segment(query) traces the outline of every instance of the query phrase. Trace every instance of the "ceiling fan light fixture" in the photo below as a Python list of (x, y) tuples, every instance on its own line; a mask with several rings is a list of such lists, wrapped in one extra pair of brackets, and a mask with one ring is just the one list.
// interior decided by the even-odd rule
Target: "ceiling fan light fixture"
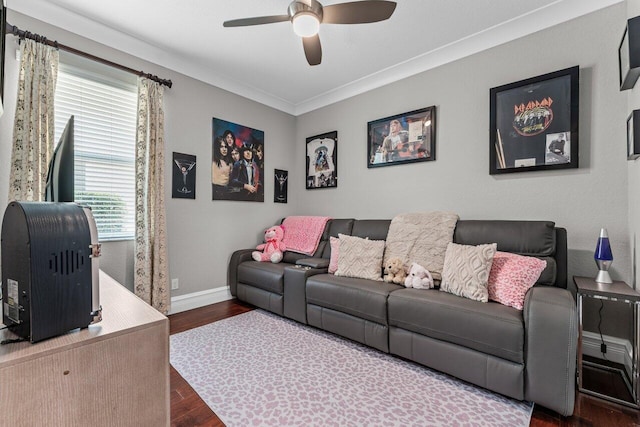
[(301, 37), (309, 37), (313, 36), (317, 34), (319, 30), (320, 22), (318, 18), (315, 14), (308, 12), (299, 12), (292, 18), (293, 29), (296, 34)]
[(300, 36), (307, 61), (312, 66), (320, 64), (322, 59), (322, 49), (318, 32), (321, 23), (336, 24), (358, 24), (379, 22), (390, 18), (396, 7), (396, 1), (380, 0), (368, 0), (350, 1), (330, 5), (325, 7), (317, 0), (292, 0), (287, 9), (287, 13), (282, 15), (262, 16), (251, 18), (236, 19), (224, 22), (223, 27), (240, 27), (276, 23), (290, 21), (296, 35)]

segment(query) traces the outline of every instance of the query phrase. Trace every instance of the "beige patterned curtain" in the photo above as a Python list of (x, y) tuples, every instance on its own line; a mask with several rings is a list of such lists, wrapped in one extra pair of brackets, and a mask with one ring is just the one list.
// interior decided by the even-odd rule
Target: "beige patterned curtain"
[(135, 294), (162, 313), (167, 314), (170, 308), (170, 295), (168, 279), (166, 229), (164, 191), (164, 131), (163, 86), (146, 78), (138, 78), (138, 108), (136, 146), (136, 214), (134, 282)]
[(44, 200), (46, 181), (48, 166), (54, 147), (54, 98), (59, 62), (59, 52), (54, 48), (30, 39), (21, 40), (21, 57), (11, 159), (9, 186), (9, 200), (34, 201)]

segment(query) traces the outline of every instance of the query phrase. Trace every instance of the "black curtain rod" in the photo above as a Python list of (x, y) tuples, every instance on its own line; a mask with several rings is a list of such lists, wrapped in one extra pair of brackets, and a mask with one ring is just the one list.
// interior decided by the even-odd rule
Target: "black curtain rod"
[(172, 81), (170, 80), (162, 79), (157, 76), (146, 73), (113, 62), (93, 55), (59, 43), (56, 41), (49, 41), (46, 37), (26, 31), (20, 29), (16, 26), (7, 23), (6, 28), (6, 34), (11, 34), (22, 39), (27, 38), (43, 44), (67, 51), (82, 57), (87, 58), (100, 63), (149, 79), (165, 86), (172, 87)]

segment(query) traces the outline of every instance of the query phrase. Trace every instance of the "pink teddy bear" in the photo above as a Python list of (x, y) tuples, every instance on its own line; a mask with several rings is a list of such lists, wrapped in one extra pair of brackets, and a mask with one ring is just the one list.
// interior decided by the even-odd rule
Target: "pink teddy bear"
[(284, 226), (273, 226), (266, 230), (264, 237), (265, 243), (261, 244), (256, 247), (257, 251), (252, 252), (252, 258), (256, 261), (270, 261), (273, 263), (278, 263), (282, 260), (284, 251), (286, 251), (286, 246), (282, 241), (284, 234)]

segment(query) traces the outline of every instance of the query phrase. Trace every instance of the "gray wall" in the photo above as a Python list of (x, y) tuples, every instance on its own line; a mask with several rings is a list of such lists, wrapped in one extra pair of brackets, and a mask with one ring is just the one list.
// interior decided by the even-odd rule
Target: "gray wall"
[[(297, 200), (300, 213), (314, 212), (340, 216), (388, 218), (400, 212), (423, 210), (453, 210), (465, 219), (535, 219), (552, 220), (568, 230), (570, 274), (596, 275), (593, 253), (600, 228), (607, 226), (615, 258), (611, 273), (618, 279), (629, 280), (631, 273), (629, 249), (625, 131), (626, 103), (617, 83), (617, 49), (621, 36), (610, 28), (620, 28), (626, 14), (621, 4), (420, 74), (298, 117), (296, 140), (327, 131), (337, 130), (339, 141), (338, 189), (306, 191), (302, 177), (292, 182), (292, 198)], [(569, 67), (580, 65), (580, 169), (489, 176), (489, 88)], [(437, 161), (370, 169), (366, 167), (367, 122), (431, 105), (437, 106)], [(292, 167), (298, 176), (304, 176), (303, 163), (299, 161)], [(297, 158), (304, 157), (304, 144), (299, 144)]]
[[(65, 44), (118, 63), (172, 80), (174, 88), (165, 90), (165, 113), (166, 197), (170, 277), (180, 279), (180, 289), (172, 291), (172, 297), (226, 286), (226, 266), (232, 252), (236, 249), (255, 246), (262, 238), (262, 229), (295, 212), (293, 204), (273, 204), (273, 168), (286, 169), (296, 163), (294, 144), (295, 117), (156, 65), (144, 61), (10, 10), (7, 20), (22, 29), (41, 34)], [(212, 116), (265, 131), (265, 203), (220, 201), (213, 202), (211, 198)], [(8, 168), (11, 152), (11, 141), (17, 81), (16, 38), (7, 35), (7, 47), (5, 92), (6, 96), (5, 113), (0, 119), (0, 160), (4, 167), (0, 168), (0, 215), (4, 214), (8, 192)], [(197, 155), (197, 200), (171, 199), (170, 183), (173, 151)], [(104, 243), (101, 261), (102, 269), (129, 288), (133, 289), (133, 241)]]
[[(291, 198), (297, 200), (300, 214), (315, 213), (362, 218), (389, 218), (400, 212), (427, 210), (453, 210), (464, 219), (527, 219), (552, 220), (568, 231), (570, 287), (573, 275), (595, 276), (597, 270), (592, 256), (601, 226), (608, 229), (615, 259), (611, 271), (612, 277), (631, 283), (631, 267), (626, 149), (626, 100), (618, 85), (617, 54), (626, 15), (626, 5), (622, 3), (600, 11), (437, 68), (298, 117), (296, 140), (337, 129), (339, 141), (338, 189), (305, 191), (303, 178), (291, 179), (293, 191)], [(495, 176), (489, 175), (489, 88), (569, 67), (580, 65), (580, 168), (572, 170), (518, 173)], [(431, 105), (437, 106), (437, 161), (372, 169), (366, 167), (367, 122)], [(298, 177), (304, 176), (303, 163), (292, 166)], [(304, 146), (299, 144), (297, 158), (304, 157)]]

